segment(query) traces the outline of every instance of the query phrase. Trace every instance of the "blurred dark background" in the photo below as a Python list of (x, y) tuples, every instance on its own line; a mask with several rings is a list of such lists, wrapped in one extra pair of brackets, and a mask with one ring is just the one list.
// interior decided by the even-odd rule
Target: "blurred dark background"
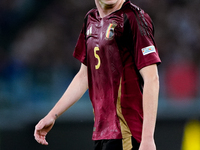
[[(0, 0), (0, 150), (13, 150), (17, 149), (24, 150), (59, 150), (63, 149), (76, 150), (90, 150), (93, 146), (93, 142), (91, 141), (93, 120), (92, 108), (87, 93), (72, 107), (59, 118), (53, 129), (49, 134), (47, 138), (50, 144), (46, 147), (38, 144), (34, 141), (33, 133), (35, 124), (51, 109), (64, 92), (73, 77), (79, 69), (80, 64), (72, 55), (79, 33), (81, 29), (84, 17), (88, 10), (95, 7), (94, 0)], [(150, 15), (154, 22), (155, 26), (155, 37), (162, 63), (159, 67), (160, 81), (160, 93), (158, 113), (158, 118), (155, 135), (158, 150), (182, 150), (183, 140), (185, 132), (185, 125), (191, 120), (199, 120), (200, 114), (199, 76), (200, 56), (200, 19), (199, 14), (200, 0), (132, 0), (132, 2), (141, 7)]]

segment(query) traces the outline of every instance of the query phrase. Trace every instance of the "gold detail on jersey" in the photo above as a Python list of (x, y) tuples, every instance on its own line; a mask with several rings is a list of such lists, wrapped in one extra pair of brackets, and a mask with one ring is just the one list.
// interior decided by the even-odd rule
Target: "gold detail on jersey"
[(132, 149), (131, 138), (132, 135), (130, 130), (124, 117), (122, 113), (121, 102), (121, 79), (120, 82), (118, 93), (117, 106), (117, 114), (120, 122), (121, 130), (123, 141), (123, 149), (128, 149), (126, 150)]
[(122, 139), (123, 149), (126, 150), (132, 150), (133, 147), (132, 142), (131, 135), (130, 137), (124, 138)]
[(95, 52), (99, 51), (99, 47), (95, 47), (94, 50), (94, 55), (97, 60), (98, 60), (98, 64), (96, 66), (95, 64), (95, 69), (99, 69), (100, 67), (101, 61), (99, 55)]

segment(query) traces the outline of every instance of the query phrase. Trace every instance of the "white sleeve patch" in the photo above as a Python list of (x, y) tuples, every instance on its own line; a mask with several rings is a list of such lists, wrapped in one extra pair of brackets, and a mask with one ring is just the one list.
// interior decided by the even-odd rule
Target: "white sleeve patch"
[(145, 55), (155, 52), (156, 52), (155, 48), (152, 44), (152, 46), (147, 46), (149, 47), (142, 48), (142, 52), (144, 56)]

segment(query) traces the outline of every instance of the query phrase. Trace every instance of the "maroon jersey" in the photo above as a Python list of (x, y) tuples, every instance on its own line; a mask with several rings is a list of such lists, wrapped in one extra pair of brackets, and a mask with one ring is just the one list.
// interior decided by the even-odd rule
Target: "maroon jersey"
[(81, 32), (73, 55), (84, 64), (87, 66), (88, 70), (89, 92), (90, 97), (94, 110), (95, 121), (94, 123), (93, 140), (110, 139), (119, 139), (124, 137), (133, 136), (139, 143), (141, 140), (141, 136), (143, 119), (142, 98), (143, 81), (139, 73), (140, 69), (151, 64), (160, 63), (160, 59), (158, 55), (156, 46), (154, 40), (153, 33), (154, 31), (151, 19), (145, 12), (127, 0), (123, 5), (121, 9), (112, 13), (104, 18), (100, 17), (97, 9), (93, 9), (87, 13), (83, 27)]

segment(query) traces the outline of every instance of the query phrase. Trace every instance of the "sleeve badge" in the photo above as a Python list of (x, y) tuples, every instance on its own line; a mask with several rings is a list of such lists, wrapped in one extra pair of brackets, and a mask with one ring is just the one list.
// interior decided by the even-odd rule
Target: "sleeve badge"
[(153, 46), (149, 46), (141, 49), (144, 56), (145, 55), (149, 54), (155, 52), (156, 52), (155, 46), (151, 45)]

